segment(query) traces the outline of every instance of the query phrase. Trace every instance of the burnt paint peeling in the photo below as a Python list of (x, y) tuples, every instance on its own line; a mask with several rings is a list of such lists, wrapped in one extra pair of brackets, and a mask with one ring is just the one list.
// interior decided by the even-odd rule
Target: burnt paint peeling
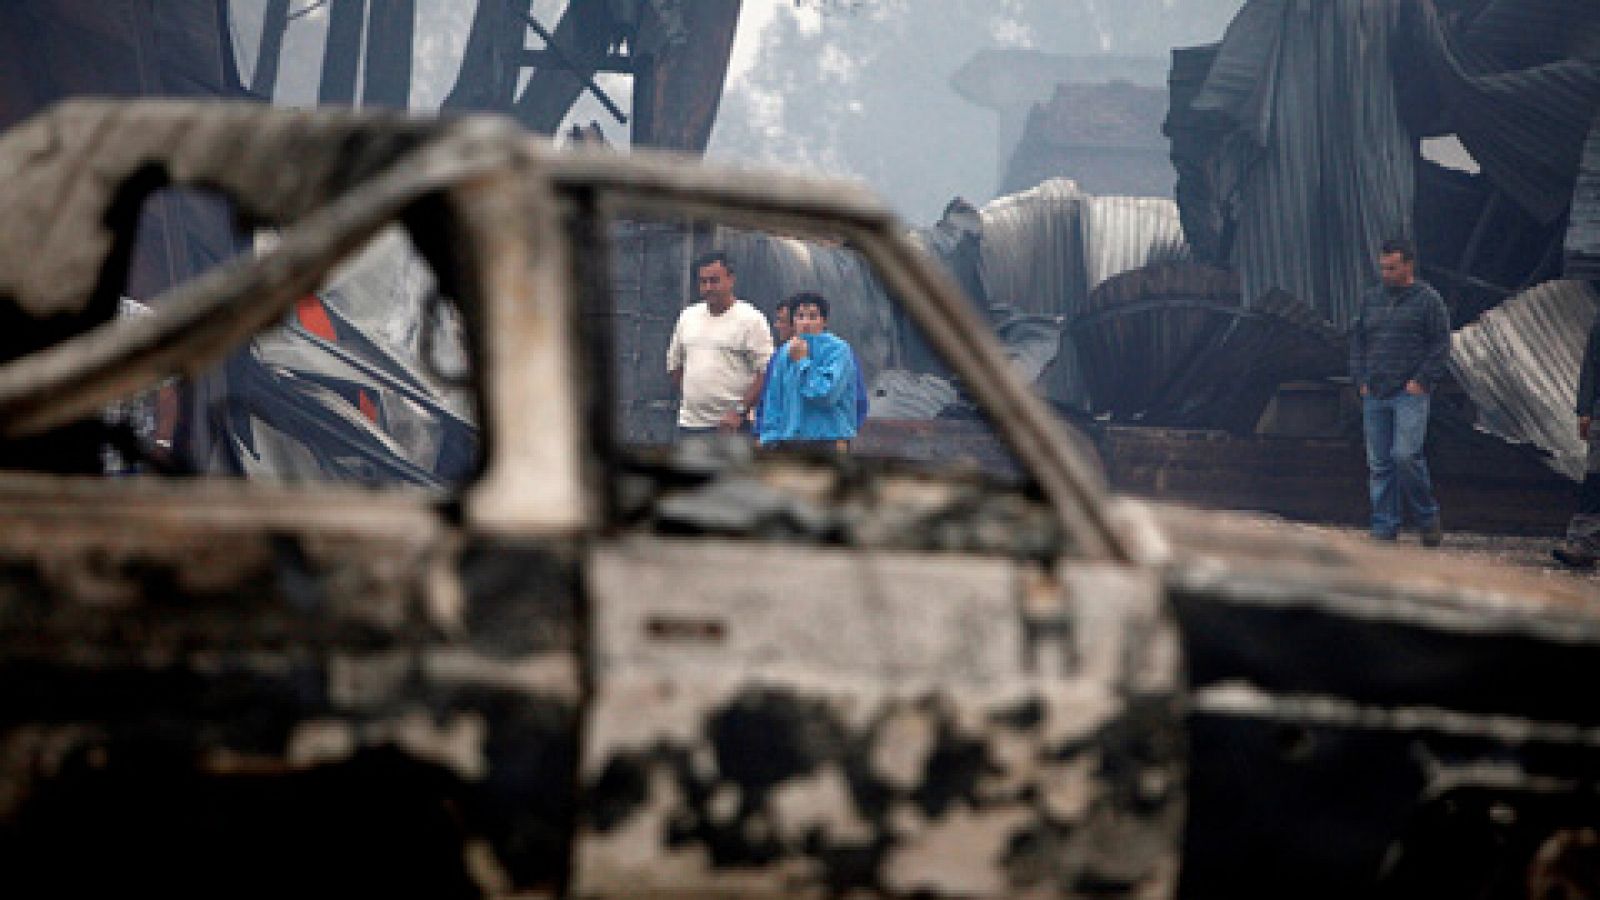
[(489, 539), (472, 540), (462, 552), (458, 566), (466, 595), (465, 624), (472, 649), (493, 658), (513, 658), (527, 655), (576, 653), (580, 637), (578, 607), (578, 567), (573, 550), (563, 545)]
[(609, 833), (648, 801), (648, 768), (639, 758), (618, 756), (609, 760), (600, 775), (588, 789), (583, 810), (585, 822), (599, 833)]
[(487, 766), (485, 774), (471, 784), (464, 801), (478, 832), (487, 838), (498, 862), (516, 885), (555, 885), (565, 880), (572, 836), (577, 820), (576, 792), (578, 708), (571, 699), (529, 692), (475, 688), (461, 688), (438, 694), (433, 701), (434, 715), (476, 711), (489, 726), (482, 749)]
[(1030, 698), (1009, 709), (998, 710), (990, 715), (990, 720), (998, 725), (1020, 731), (1029, 731), (1037, 728), (1043, 722), (1045, 711), (1043, 704), (1036, 698)]
[[(1092, 766), (1095, 798), (1081, 819), (1065, 822), (1054, 815), (1040, 785), (1029, 780), (1011, 790), (996, 790), (990, 782), (1004, 771), (994, 744), (998, 731), (1038, 737), (1047, 707), (1034, 696), (995, 711), (988, 733), (971, 733), (947, 698), (934, 693), (888, 705), (865, 722), (850, 723), (827, 697), (767, 685), (740, 691), (706, 715), (702, 735), (716, 763), (712, 771), (694, 764), (697, 747), (662, 739), (644, 750), (611, 754), (585, 791), (585, 823), (598, 835), (613, 835), (663, 801), (651, 791), (652, 773), (663, 773), (675, 787), (673, 805), (662, 810), (665, 843), (681, 852), (700, 847), (713, 870), (812, 872), (799, 882), (774, 881), (774, 890), (801, 890), (807, 883), (832, 894), (856, 890), (889, 895), (942, 896), (934, 889), (899, 890), (889, 878), (889, 860), (917, 840), (916, 830), (947, 820), (954, 823), (986, 811), (1015, 810), (1016, 827), (990, 862), (1013, 889), (1051, 888), (1084, 896), (1127, 896), (1151, 886), (1152, 869), (1168, 854), (1140, 831), (1169, 833), (1182, 813), (1175, 767), (1182, 761), (1174, 717), (1154, 722), (1168, 707), (1153, 699), (1128, 722), (1112, 722), (1074, 745), (1074, 758)], [(838, 771), (848, 786), (846, 816), (861, 822), (861, 833), (841, 836), (820, 820), (809, 825), (785, 821), (773, 802), (778, 791)], [(934, 740), (909, 785), (889, 777), (874, 760), (894, 721), (909, 714), (926, 718)], [(1129, 843), (1144, 842), (1135, 852), (1091, 838), (1121, 817), (1133, 824), (1117, 832)], [(1035, 760), (1054, 763), (1067, 748), (1033, 741)], [(1167, 791), (1150, 791), (1151, 774), (1162, 774)], [(1136, 761), (1127, 767), (1111, 760), (1125, 752)], [(718, 810), (718, 796), (738, 798)]]
[(747, 807), (762, 805), (774, 787), (785, 781), (813, 773), (819, 765), (837, 760), (845, 749), (845, 731), (826, 704), (785, 690), (759, 689), (741, 693), (734, 701), (711, 716), (706, 733), (715, 751), (719, 772), (739, 788)]
[(959, 802), (978, 808), (985, 804), (978, 791), (980, 779), (996, 771), (988, 758), (988, 749), (984, 741), (959, 735), (948, 721), (940, 721), (936, 742), (918, 786), (909, 798), (928, 819), (938, 819)]

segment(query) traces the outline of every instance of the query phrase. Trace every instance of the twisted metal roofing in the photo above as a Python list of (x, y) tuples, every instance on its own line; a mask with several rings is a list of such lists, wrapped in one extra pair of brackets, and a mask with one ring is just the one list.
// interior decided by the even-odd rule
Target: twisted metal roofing
[(1587, 448), (1577, 435), (1574, 408), (1579, 371), (1588, 332), (1594, 320), (1600, 295), (1586, 282), (1566, 280), (1547, 283), (1511, 299), (1453, 335), (1450, 368), (1479, 409), (1479, 427), (1512, 443), (1533, 444), (1550, 455), (1550, 467), (1577, 481), (1583, 477)]
[(1305, 300), (1341, 328), (1353, 319), (1361, 290), (1376, 280), (1375, 249), (1383, 237), (1415, 234), (1413, 205), (1416, 194), (1416, 135), (1457, 134), (1495, 188), (1541, 225), (1557, 222), (1570, 204), (1584, 140), (1600, 106), (1600, 4), (1589, 0), (1491, 0), (1441, 15), (1434, 0), (1391, 3), (1374, 0), (1249, 0), (1218, 46), (1174, 53), (1173, 106), (1167, 125), (1180, 178), (1178, 195), (1206, 258), (1238, 269), (1247, 304), (1279, 289)]

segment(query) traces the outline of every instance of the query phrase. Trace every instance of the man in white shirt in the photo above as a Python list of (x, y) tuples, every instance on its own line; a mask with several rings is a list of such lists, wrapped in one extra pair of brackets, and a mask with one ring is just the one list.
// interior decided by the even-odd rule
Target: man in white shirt
[(713, 251), (696, 259), (694, 265), (701, 302), (684, 309), (678, 318), (668, 350), (667, 367), (681, 394), (678, 425), (680, 436), (718, 432), (733, 433), (745, 428), (747, 413), (759, 397), (767, 364), (774, 348), (767, 321), (760, 311), (734, 297), (734, 272), (725, 254)]

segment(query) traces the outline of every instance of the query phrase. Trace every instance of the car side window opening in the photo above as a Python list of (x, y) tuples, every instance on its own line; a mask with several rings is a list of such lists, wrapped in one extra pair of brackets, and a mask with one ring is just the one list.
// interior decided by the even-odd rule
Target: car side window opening
[[(206, 475), (292, 483), (324, 483), (445, 489), (462, 485), (479, 467), (480, 443), (470, 365), (460, 314), (403, 228), (392, 225), (332, 272), (317, 289), (298, 299), (280, 324), (243, 342), (222, 364), (192, 377), (166, 379), (155, 389), (120, 401), (105, 409), (101, 462), (105, 475)], [(272, 251), (278, 236), (269, 230), (223, 242), (206, 223), (209, 210), (188, 197), (158, 197), (144, 207), (128, 287), (140, 295), (122, 297), (119, 324), (150, 315), (162, 300), (152, 286), (190, 279), (227, 260), (227, 249), (260, 257)], [(160, 257), (175, 246), (188, 249), (177, 268), (159, 266)], [(213, 247), (208, 253), (194, 249), (195, 229), (204, 229)]]
[[(637, 462), (674, 460), (708, 475), (702, 484), (666, 486), (643, 477), (622, 494), (623, 517), (665, 533), (806, 537), (826, 543), (872, 543), (914, 549), (964, 549), (1046, 558), (1059, 549), (1060, 535), (1047, 506), (1011, 489), (1028, 479), (982, 409), (936, 352), (867, 255), (840, 237), (713, 221), (684, 222), (631, 214), (610, 223), (609, 297), (603, 309), (616, 326), (611, 351), (612, 425), (624, 455)], [(1038, 317), (1014, 314), (999, 329), (1022, 376), (1032, 381), (1049, 366), (1060, 329)], [(790, 460), (817, 473), (812, 480), (776, 476), (763, 460)], [(824, 337), (799, 335), (792, 318), (796, 305), (804, 309), (801, 327)], [(798, 340), (809, 343), (802, 365), (789, 350)]]

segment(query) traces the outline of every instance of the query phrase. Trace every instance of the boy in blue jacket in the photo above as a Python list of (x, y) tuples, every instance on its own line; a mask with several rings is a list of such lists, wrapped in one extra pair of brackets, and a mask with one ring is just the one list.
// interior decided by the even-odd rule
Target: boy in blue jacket
[(843, 453), (856, 434), (865, 412), (858, 365), (848, 343), (825, 330), (830, 308), (827, 299), (816, 293), (800, 292), (788, 300), (795, 334), (774, 353), (761, 400), (758, 434), (762, 446), (807, 447)]

